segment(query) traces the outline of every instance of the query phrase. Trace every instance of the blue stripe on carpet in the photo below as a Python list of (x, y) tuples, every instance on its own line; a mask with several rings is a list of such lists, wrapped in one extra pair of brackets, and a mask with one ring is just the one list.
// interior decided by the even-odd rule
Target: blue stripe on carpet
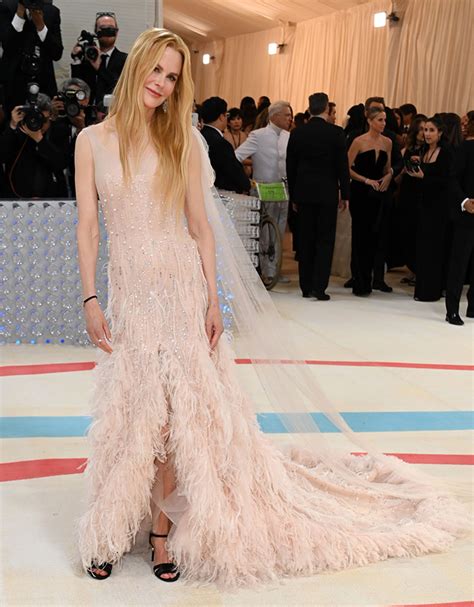
[[(474, 413), (470, 411), (416, 411), (412, 412), (348, 412), (342, 413), (343, 418), (355, 432), (381, 432), (470, 430), (474, 429)], [(83, 437), (91, 421), (90, 416), (19, 416), (17, 417), (0, 417), (0, 438), (55, 437)], [(339, 432), (323, 413), (313, 413), (290, 413), (286, 414), (270, 413), (258, 413), (257, 418), (262, 431), (266, 433), (311, 432), (317, 431), (314, 421), (323, 433)]]

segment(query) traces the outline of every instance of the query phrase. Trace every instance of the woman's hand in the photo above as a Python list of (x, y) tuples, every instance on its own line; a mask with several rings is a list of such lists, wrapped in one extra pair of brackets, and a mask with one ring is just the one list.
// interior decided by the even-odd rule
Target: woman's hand
[(210, 343), (211, 350), (214, 350), (217, 344), (219, 339), (223, 332), (223, 324), (219, 306), (218, 301), (211, 301), (209, 304), (206, 317), (205, 329)]
[(389, 172), (379, 181), (379, 191), (383, 192), (387, 191), (392, 179), (392, 174), (393, 173)]
[(367, 185), (371, 187), (376, 191), (379, 191), (380, 189), (380, 182), (376, 180), (368, 179), (367, 179), (363, 182)]
[(93, 299), (84, 304), (84, 310), (86, 322), (86, 329), (92, 343), (107, 353), (112, 353), (112, 349), (110, 345), (111, 339), (111, 333), (104, 315), (98, 303), (97, 299)]
[(411, 177), (420, 178), (424, 178), (424, 174), (421, 168), (421, 166), (417, 172), (407, 170), (407, 174), (411, 176)]

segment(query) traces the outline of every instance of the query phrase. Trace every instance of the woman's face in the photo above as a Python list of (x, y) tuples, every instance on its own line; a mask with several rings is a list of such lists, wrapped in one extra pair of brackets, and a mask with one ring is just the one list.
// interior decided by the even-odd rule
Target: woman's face
[(425, 126), (425, 122), (423, 121), (422, 123), (421, 121), (418, 127), (418, 130), (416, 138), (416, 142), (419, 144), (421, 144), (425, 141), (424, 132)]
[(441, 133), (436, 126), (436, 125), (429, 121), (425, 123), (424, 130), (424, 137), (427, 144), (429, 145), (438, 143), (441, 137)]
[(232, 131), (237, 131), (241, 130), (242, 126), (242, 118), (239, 116), (237, 116), (229, 120), (229, 125)]
[(373, 118), (369, 120), (370, 125), (377, 133), (381, 133), (385, 130), (386, 120), (386, 116), (385, 112), (380, 112)]
[(145, 81), (144, 85), (143, 96), (144, 104), (147, 109), (153, 110), (160, 106), (173, 92), (182, 68), (182, 57), (180, 53), (171, 47), (167, 47), (164, 52), (158, 64)]

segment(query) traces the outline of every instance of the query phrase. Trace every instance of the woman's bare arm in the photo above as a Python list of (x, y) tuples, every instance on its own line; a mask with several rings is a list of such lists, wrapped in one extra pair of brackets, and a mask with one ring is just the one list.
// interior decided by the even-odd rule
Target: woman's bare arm
[[(77, 240), (80, 275), (82, 284), (83, 298), (86, 299), (96, 293), (95, 280), (99, 241), (98, 199), (95, 184), (94, 162), (90, 142), (85, 132), (81, 132), (77, 139), (75, 153), (75, 176), (77, 207), (78, 211)], [(92, 342), (105, 351), (110, 353), (112, 351), (107, 341), (111, 340), (110, 331), (97, 299), (92, 299), (84, 305), (87, 331)]]
[(222, 321), (219, 308), (219, 303), (217, 291), (215, 255), (215, 244), (213, 232), (207, 218), (201, 180), (201, 160), (198, 142), (193, 137), (191, 147), (189, 163), (189, 175), (186, 194), (185, 207), (185, 213), (190, 235), (196, 242), (201, 259), (208, 290), (208, 300), (209, 304), (206, 325), (206, 330), (210, 340), (211, 349), (215, 347), (223, 330)]

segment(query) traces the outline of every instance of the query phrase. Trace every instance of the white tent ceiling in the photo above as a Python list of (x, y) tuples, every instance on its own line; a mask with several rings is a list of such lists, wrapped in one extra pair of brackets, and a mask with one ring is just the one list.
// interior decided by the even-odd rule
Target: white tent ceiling
[(164, 26), (179, 34), (189, 42), (196, 43), (225, 38), (242, 34), (265, 30), (329, 14), (335, 11), (347, 9), (367, 2), (369, 0), (163, 0), (164, 10)]

